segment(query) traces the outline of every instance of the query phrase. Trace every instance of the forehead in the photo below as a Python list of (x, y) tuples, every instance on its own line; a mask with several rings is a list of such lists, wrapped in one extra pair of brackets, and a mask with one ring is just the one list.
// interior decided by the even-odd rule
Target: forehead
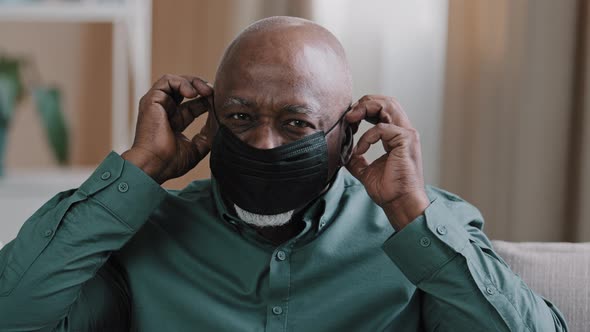
[[(338, 101), (342, 102), (342, 95), (345, 90), (341, 85), (347, 81), (342, 78), (341, 60), (330, 47), (319, 42), (298, 42), (286, 40), (275, 35), (266, 37), (256, 35), (241, 39), (237, 44), (233, 45), (222, 62), (216, 80), (216, 93), (222, 98), (236, 97), (260, 104), (274, 103), (280, 105), (303, 105), (312, 109), (324, 109)], [(229, 103), (237, 102), (233, 100)]]

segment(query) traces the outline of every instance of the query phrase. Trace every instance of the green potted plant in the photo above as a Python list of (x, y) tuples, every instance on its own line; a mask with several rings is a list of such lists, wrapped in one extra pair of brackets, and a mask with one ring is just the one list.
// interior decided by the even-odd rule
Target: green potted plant
[[(0, 177), (3, 173), (4, 167), (4, 159), (7, 142), (7, 135), (16, 106), (23, 97), (28, 94), (32, 96), (37, 110), (40, 116), (52, 151), (58, 163), (62, 165), (67, 163), (69, 155), (68, 132), (64, 116), (63, 116), (60, 91), (54, 87), (41, 84), (40, 76), (37, 71), (33, 61), (21, 58), (16, 58), (0, 55)], [(29, 73), (26, 80), (23, 73)]]

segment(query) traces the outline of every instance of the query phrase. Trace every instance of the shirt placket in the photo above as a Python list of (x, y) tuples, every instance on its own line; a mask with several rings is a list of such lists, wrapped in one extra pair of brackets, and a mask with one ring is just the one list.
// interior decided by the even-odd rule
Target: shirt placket
[(267, 305), (267, 316), (266, 331), (285, 331), (287, 324), (289, 304), (289, 294), (291, 267), (290, 258), (292, 251), (292, 244), (290, 242), (280, 246), (274, 250), (270, 260), (269, 279), (269, 301)]
[(291, 283), (291, 271), (292, 273), (291, 259), (294, 249), (303, 238), (310, 234), (313, 222), (308, 219), (304, 219), (305, 225), (304, 229), (294, 238), (279, 246), (274, 250), (270, 259), (269, 270), (269, 299), (267, 305), (266, 331), (286, 331), (288, 322), (290, 289)]

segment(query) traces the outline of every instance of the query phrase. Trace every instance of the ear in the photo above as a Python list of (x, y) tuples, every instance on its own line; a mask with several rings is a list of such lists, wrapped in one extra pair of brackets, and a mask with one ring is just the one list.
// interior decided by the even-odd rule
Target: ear
[(215, 108), (215, 104), (214, 93), (209, 96), (205, 98), (204, 103), (208, 104), (208, 117), (214, 118), (216, 127), (217, 126), (219, 126), (219, 119)]
[(340, 160), (341, 166), (345, 166), (350, 160), (354, 143), (354, 137), (353, 128), (349, 125), (347, 125), (345, 131), (345, 135), (346, 135), (343, 141), (340, 154)]

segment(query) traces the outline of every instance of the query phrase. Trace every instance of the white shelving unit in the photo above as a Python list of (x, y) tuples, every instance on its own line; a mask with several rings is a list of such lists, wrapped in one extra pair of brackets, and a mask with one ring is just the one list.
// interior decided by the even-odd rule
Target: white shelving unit
[(124, 0), (116, 1), (82, 0), (78, 2), (72, 1), (53, 1), (10, 2), (6, 3), (0, 2), (0, 22), (56, 22), (79, 23), (113, 23), (112, 36), (112, 123), (112, 149), (120, 153), (130, 145), (134, 129), (133, 125), (137, 116), (137, 107), (133, 108), (133, 114), (131, 122), (128, 115), (128, 103), (130, 96), (128, 82), (131, 74), (133, 90), (133, 106), (137, 105), (142, 95), (149, 89), (151, 81), (151, 0)]
[[(0, 22), (49, 22), (82, 23), (109, 23), (113, 24), (112, 35), (112, 138), (112, 149), (120, 153), (131, 145), (139, 99), (151, 86), (151, 0), (127, 0), (113, 1), (101, 0), (62, 1), (50, 0), (13, 3), (4, 3), (0, 1)], [(6, 174), (0, 178), (0, 242), (5, 244), (14, 238), (24, 222), (45, 202), (58, 192), (79, 186), (91, 173), (93, 169), (65, 169), (33, 170), (6, 170)], [(131, 97), (134, 103), (133, 114), (130, 120), (128, 103)], [(130, 91), (128, 82), (131, 77), (132, 91)]]

